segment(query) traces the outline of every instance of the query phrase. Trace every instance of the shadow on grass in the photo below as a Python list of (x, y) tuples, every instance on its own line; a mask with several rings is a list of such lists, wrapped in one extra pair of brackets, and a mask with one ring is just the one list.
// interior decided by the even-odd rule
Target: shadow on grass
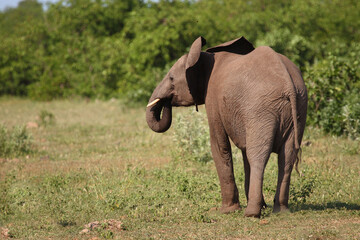
[(346, 203), (337, 201), (335, 202), (329, 202), (324, 205), (312, 204), (303, 204), (291, 207), (291, 211), (294, 212), (305, 210), (310, 210), (321, 211), (330, 209), (343, 210), (360, 210), (360, 206), (359, 204), (351, 203)]
[[(329, 202), (324, 205), (314, 204), (300, 204), (298, 205), (290, 204), (290, 212), (295, 213), (295, 212), (306, 211), (316, 211), (337, 210), (360, 210), (360, 206), (359, 204), (351, 203), (347, 203), (341, 202), (335, 201), (337, 202)], [(273, 214), (272, 209), (273, 211), (273, 205), (268, 205), (268, 207), (262, 211), (262, 217), (268, 217)], [(246, 206), (244, 206), (245, 210)]]

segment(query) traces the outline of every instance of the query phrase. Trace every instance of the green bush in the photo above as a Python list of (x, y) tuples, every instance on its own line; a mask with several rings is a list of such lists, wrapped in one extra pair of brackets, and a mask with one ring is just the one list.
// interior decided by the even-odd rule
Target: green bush
[(37, 122), (39, 126), (45, 126), (45, 127), (50, 125), (54, 125), (55, 123), (55, 118), (54, 114), (46, 110), (42, 110), (38, 116), (38, 120)]
[(0, 126), (0, 157), (15, 157), (30, 153), (33, 151), (32, 141), (32, 137), (30, 135), (27, 131), (25, 126), (16, 126), (10, 130), (8, 130), (5, 126), (1, 125)]
[(360, 132), (358, 120), (360, 115), (360, 108), (359, 110), (360, 98), (358, 97), (360, 90), (360, 75), (358, 65), (359, 63), (357, 59), (360, 57), (360, 47), (354, 46), (350, 49), (354, 55), (343, 57), (338, 51), (337, 56), (331, 53), (324, 59), (307, 68), (304, 77), (307, 84), (309, 97), (308, 122), (313, 125), (318, 125), (326, 132), (337, 135), (346, 134), (355, 138), (359, 136)]
[(173, 153), (175, 158), (179, 159), (189, 160), (206, 163), (212, 160), (211, 152), (209, 132), (206, 115), (205, 113), (197, 112), (196, 113), (194, 109), (190, 114), (178, 115), (174, 122), (174, 129), (175, 129), (173, 137), (176, 147)]
[(290, 189), (290, 194), (289, 194), (291, 202), (298, 206), (302, 204), (306, 203), (307, 200), (314, 191), (316, 187), (317, 183), (317, 177), (315, 176), (299, 176), (296, 180), (291, 182)]

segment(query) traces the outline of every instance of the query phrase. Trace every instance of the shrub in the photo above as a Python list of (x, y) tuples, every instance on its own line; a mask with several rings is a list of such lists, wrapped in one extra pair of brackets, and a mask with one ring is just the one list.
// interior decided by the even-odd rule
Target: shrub
[(290, 192), (289, 197), (290, 195), (290, 201), (294, 203), (296, 205), (300, 205), (306, 203), (307, 200), (313, 192), (316, 187), (317, 181), (317, 180), (316, 176), (301, 176), (297, 181), (293, 181), (291, 185), (290, 186)]
[(0, 126), (0, 157), (11, 157), (18, 156), (30, 153), (32, 150), (32, 138), (27, 131), (25, 126), (15, 126), (12, 130), (8, 130), (5, 126), (1, 125)]
[(352, 46), (352, 55), (344, 57), (339, 54), (337, 56), (331, 53), (324, 59), (307, 68), (304, 77), (308, 87), (309, 102), (308, 115), (308, 123), (320, 126), (325, 132), (337, 135), (345, 134), (354, 138), (358, 137), (360, 133), (359, 125), (360, 107), (360, 99), (358, 95), (360, 91), (360, 74), (358, 68), (358, 63), (357, 58), (360, 57), (360, 48), (356, 46)]
[(177, 147), (174, 152), (174, 158), (181, 158), (187, 160), (191, 160), (205, 163), (209, 162), (212, 158), (211, 153), (209, 132), (206, 115), (205, 113), (197, 112), (196, 113), (194, 109), (191, 114), (177, 115), (174, 125), (174, 129), (175, 129), (173, 137), (175, 143)]
[(47, 127), (46, 126), (55, 124), (55, 118), (54, 114), (48, 111), (44, 110), (42, 110), (39, 115), (38, 118), (38, 124), (39, 126), (43, 126)]

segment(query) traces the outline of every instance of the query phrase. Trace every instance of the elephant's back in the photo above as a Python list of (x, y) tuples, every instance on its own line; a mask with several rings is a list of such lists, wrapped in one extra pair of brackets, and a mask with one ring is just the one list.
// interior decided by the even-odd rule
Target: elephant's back
[(289, 76), (286, 69), (272, 49), (267, 47), (260, 47), (246, 55), (241, 55), (229, 53), (218, 54), (215, 59), (215, 63), (212, 74), (209, 80), (208, 89), (208, 93), (213, 95), (221, 104), (226, 98), (229, 103), (234, 104), (238, 107), (244, 105), (245, 108), (258, 109), (265, 107), (270, 107), (274, 104), (274, 100), (282, 97), (286, 98), (287, 87), (287, 83)]
[[(245, 148), (246, 144), (244, 137), (249, 126), (255, 122), (266, 120), (265, 124), (288, 125), (292, 122), (290, 101), (289, 96), (294, 90), (294, 85), (302, 89), (301, 81), (302, 81), (301, 75), (294, 67), (290, 71), (279, 55), (269, 47), (260, 47), (245, 56), (229, 53), (218, 54), (215, 59), (215, 63), (212, 76), (210, 78), (208, 88), (208, 93), (209, 99), (206, 103), (214, 106), (219, 112), (224, 126), (230, 137), (239, 148)], [(292, 84), (291, 75), (300, 74), (296, 84)], [(288, 132), (289, 126), (282, 129)]]
[[(215, 96), (222, 98), (221, 94), (235, 101), (238, 99), (269, 99), (270, 102), (275, 98), (288, 98), (290, 94), (296, 93), (305, 96), (306, 94), (306, 88), (299, 69), (286, 57), (277, 53), (269, 47), (258, 47), (247, 55), (242, 55), (224, 52), (215, 53), (215, 62), (208, 86), (208, 91), (213, 92)], [(253, 101), (247, 104), (257, 103)]]

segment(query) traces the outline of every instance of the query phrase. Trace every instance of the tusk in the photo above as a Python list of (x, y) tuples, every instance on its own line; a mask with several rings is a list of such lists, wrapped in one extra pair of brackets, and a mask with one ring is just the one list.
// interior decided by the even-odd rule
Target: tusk
[(156, 99), (147, 105), (147, 107), (153, 106), (155, 104), (161, 100), (158, 98)]

